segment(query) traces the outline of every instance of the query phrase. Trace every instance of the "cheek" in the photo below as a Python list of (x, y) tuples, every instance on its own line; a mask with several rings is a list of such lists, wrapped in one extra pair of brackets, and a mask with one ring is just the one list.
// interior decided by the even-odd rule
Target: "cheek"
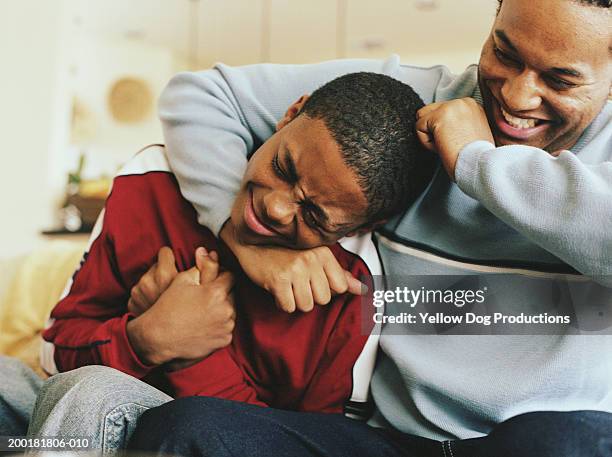
[(270, 177), (270, 170), (269, 170), (271, 161), (267, 161), (263, 154), (253, 156), (249, 161), (242, 180), (242, 185), (244, 188), (248, 182), (261, 186), (269, 185)]
[(231, 218), (234, 223), (238, 223), (242, 220), (244, 212), (244, 206), (246, 197), (246, 193), (243, 187), (236, 197), (232, 206), (231, 213)]
[(563, 121), (566, 124), (573, 127), (582, 125), (590, 122), (596, 113), (593, 107), (593, 100), (591, 96), (587, 95), (575, 97), (550, 97), (548, 100), (548, 104)]

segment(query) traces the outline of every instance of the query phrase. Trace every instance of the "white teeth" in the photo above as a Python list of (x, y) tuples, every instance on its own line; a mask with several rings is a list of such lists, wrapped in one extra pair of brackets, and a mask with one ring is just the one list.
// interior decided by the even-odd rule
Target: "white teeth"
[(531, 128), (535, 127), (536, 123), (536, 119), (526, 119), (513, 116), (508, 113), (502, 108), (500, 106), (504, 119), (513, 127), (519, 129), (524, 129)]

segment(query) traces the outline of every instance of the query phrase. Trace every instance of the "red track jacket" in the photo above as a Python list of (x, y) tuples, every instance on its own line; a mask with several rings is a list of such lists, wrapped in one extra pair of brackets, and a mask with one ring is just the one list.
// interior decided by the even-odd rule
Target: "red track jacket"
[[(208, 229), (198, 224), (195, 210), (181, 195), (177, 182), (168, 167), (163, 146), (156, 145), (145, 148), (128, 163), (114, 180), (112, 189), (79, 268), (67, 286), (65, 296), (55, 307), (43, 336), (46, 343), (42, 352), (43, 367), (51, 374), (93, 364), (110, 366), (140, 379), (156, 373), (165, 377), (175, 397), (205, 395), (299, 411), (340, 412), (359, 416), (367, 399), (369, 384), (377, 347), (377, 336), (363, 334), (361, 318), (361, 298), (346, 294), (335, 297), (329, 305), (315, 308), (312, 312), (287, 314), (278, 310), (271, 295), (251, 282), (241, 271), (236, 260)], [(194, 251), (199, 245), (219, 252), (222, 265), (236, 274), (235, 292), (237, 312), (236, 327), (231, 345), (214, 353), (202, 361), (188, 368), (171, 372), (145, 365), (136, 355), (127, 338), (126, 325), (132, 316), (126, 311), (130, 290), (156, 260), (157, 252), (163, 246), (171, 246), (180, 272), (194, 266)], [(382, 273), (371, 235), (344, 239), (332, 247), (332, 251), (342, 266), (357, 276)]]

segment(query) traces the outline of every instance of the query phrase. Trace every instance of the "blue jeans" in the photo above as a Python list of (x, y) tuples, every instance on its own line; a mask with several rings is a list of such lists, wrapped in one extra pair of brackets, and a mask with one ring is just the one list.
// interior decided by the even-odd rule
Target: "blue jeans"
[(192, 397), (177, 400), (147, 411), (142, 415), (129, 443), (129, 449), (163, 453), (183, 456), (240, 457), (288, 456), (293, 457), (364, 457), (369, 456), (410, 457), (612, 457), (612, 414), (594, 411), (556, 412), (537, 412), (520, 415), (497, 425), (488, 436), (474, 439), (441, 442), (405, 434), (373, 428), (364, 423), (337, 415), (283, 411), (224, 400), (202, 397)]
[(37, 395), (43, 382), (31, 369), (16, 359), (0, 355), (0, 436), (21, 436), (25, 435)]
[(113, 455), (119, 450), (124, 448), (141, 414), (148, 409), (172, 400), (168, 395), (140, 380), (112, 368), (101, 366), (86, 366), (74, 370), (52, 376), (41, 387), (32, 415), (28, 430), (28, 437), (85, 437), (89, 439), (91, 449), (100, 450), (103, 455)]
[(141, 414), (146, 410), (172, 400), (170, 396), (139, 380), (114, 369), (102, 366), (88, 366), (53, 376), (44, 382), (31, 370), (16, 359), (0, 356), (0, 436), (23, 436), (27, 434), (30, 438), (51, 437), (88, 437), (91, 449), (99, 450), (104, 455), (112, 455), (124, 447)]

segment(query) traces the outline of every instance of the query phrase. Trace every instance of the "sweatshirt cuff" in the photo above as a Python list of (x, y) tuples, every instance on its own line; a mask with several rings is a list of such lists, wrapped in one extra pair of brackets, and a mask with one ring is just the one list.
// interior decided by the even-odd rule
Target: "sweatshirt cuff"
[(199, 223), (212, 231), (215, 237), (219, 238), (219, 234), (222, 228), (230, 218), (231, 214), (231, 209), (234, 203), (232, 199), (219, 199), (216, 206), (205, 213), (199, 211)]
[(196, 364), (186, 368), (166, 373), (167, 378), (172, 386), (176, 398), (198, 395), (213, 396), (217, 396), (221, 392), (233, 386), (241, 384), (244, 380), (242, 372), (231, 356), (226, 347), (215, 352)]
[(465, 193), (473, 198), (477, 198), (477, 193), (479, 170), (479, 163), (483, 154), (495, 149), (495, 145), (487, 141), (480, 140), (467, 144), (459, 153), (455, 169), (455, 180), (460, 189)]
[(118, 321), (113, 323), (111, 330), (111, 339), (115, 344), (104, 345), (100, 348), (106, 349), (103, 354), (105, 361), (105, 365), (115, 368), (131, 376), (141, 379), (157, 366), (145, 364), (138, 356), (131, 345), (127, 333), (127, 325), (130, 320), (136, 316), (129, 313), (121, 317)]

